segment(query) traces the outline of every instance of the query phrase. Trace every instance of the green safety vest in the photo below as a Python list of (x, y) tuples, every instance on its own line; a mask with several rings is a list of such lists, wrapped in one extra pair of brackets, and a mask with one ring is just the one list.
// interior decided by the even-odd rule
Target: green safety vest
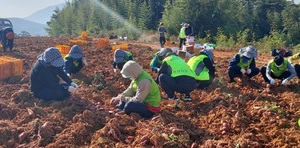
[(192, 72), (192, 70), (190, 68), (183, 59), (175, 55), (171, 55), (167, 57), (162, 61), (165, 62), (170, 66), (172, 70), (171, 74), (171, 78), (172, 76), (173, 78), (179, 76), (189, 76), (194, 78), (195, 76), (194, 72)]
[(283, 72), (288, 71), (287, 62), (288, 62), (285, 58), (283, 64), (279, 67), (276, 66), (274, 60), (270, 63), (271, 72), (275, 75), (273, 76), (279, 77)]
[(149, 104), (151, 106), (156, 106), (154, 107), (160, 106), (161, 99), (160, 92), (158, 86), (151, 76), (147, 72), (143, 71), (142, 71), (141, 75), (137, 78), (134, 80), (133, 81), (132, 87), (135, 92), (137, 92), (138, 83), (142, 80), (145, 79), (149, 79), (151, 82), (151, 87), (149, 92), (144, 100), (144, 103)]
[[(130, 57), (131, 56), (133, 60), (134, 60), (134, 59), (131, 53), (127, 51), (124, 51), (127, 56)], [(127, 62), (129, 60), (124, 59), (123, 62)]]
[(246, 62), (248, 63), (243, 63), (242, 61), (242, 57), (239, 53), (240, 59), (240, 60), (238, 64), (237, 65), (244, 69), (248, 69), (248, 68), (250, 65), (253, 59), (252, 57), (251, 59)]
[(179, 37), (182, 38), (186, 38), (185, 32), (185, 28), (182, 27), (180, 30), (180, 32)]
[[(195, 79), (198, 80), (209, 80), (209, 70), (205, 66), (203, 62), (204, 57), (205, 58), (210, 58), (206, 55), (198, 55), (200, 56), (195, 56), (190, 59), (189, 59), (188, 63), (187, 63), (191, 70), (194, 71), (195, 75)], [(196, 74), (197, 65), (198, 66), (200, 62), (201, 62), (203, 66), (202, 66), (199, 74), (197, 76), (198, 71)]]

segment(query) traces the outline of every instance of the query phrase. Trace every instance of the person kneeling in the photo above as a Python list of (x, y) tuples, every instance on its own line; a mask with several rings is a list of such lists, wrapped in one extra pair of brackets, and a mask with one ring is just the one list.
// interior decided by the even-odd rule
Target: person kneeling
[(142, 117), (146, 118), (150, 118), (156, 113), (160, 111), (160, 107), (161, 97), (160, 92), (158, 86), (154, 80), (151, 76), (151, 75), (144, 71), (140, 65), (134, 61), (130, 60), (131, 61), (126, 62), (123, 67), (120, 73), (121, 73), (124, 78), (128, 78), (132, 80), (131, 83), (127, 89), (116, 97), (111, 98), (111, 104), (114, 104), (119, 103), (117, 107), (118, 108), (117, 110), (123, 111), (127, 114), (133, 113), (137, 113)]

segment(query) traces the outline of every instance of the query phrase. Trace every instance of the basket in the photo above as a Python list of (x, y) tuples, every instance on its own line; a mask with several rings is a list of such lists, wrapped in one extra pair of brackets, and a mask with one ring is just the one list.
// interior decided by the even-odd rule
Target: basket
[(116, 52), (115, 51), (115, 50), (120, 49), (127, 51), (128, 49), (128, 44), (124, 43), (123, 44), (115, 45), (112, 46), (112, 53)]
[(1, 56), (0, 59), (1, 66), (0, 70), (1, 74), (0, 79), (5, 79), (11, 76), (22, 76), (23, 72), (23, 60), (10, 57), (6, 56)]
[(56, 45), (55, 48), (57, 48), (60, 52), (62, 54), (68, 54), (71, 48), (69, 45)]
[(109, 40), (104, 38), (100, 38), (97, 43), (97, 49), (108, 48), (109, 46)]

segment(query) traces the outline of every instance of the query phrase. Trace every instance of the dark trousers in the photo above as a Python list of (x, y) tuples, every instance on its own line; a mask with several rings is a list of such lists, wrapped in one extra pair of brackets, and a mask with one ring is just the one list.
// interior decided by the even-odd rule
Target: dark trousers
[[(271, 71), (271, 77), (274, 79), (281, 79), (282, 80), (287, 78), (292, 74), (288, 71), (283, 72), (280, 76), (276, 77)], [(265, 81), (265, 82), (270, 83), (270, 80), (267, 78), (266, 73), (266, 67), (262, 67), (261, 70), (260, 70), (263, 77)]]
[[(241, 68), (240, 67), (236, 65), (237, 66), (230, 66), (228, 69), (228, 74), (230, 81), (234, 81), (235, 76), (236, 77), (238, 77), (242, 76), (242, 73), (240, 72)], [(247, 76), (249, 79), (254, 76), (258, 74), (259, 74), (260, 70), (257, 68), (253, 68), (252, 67), (251, 72), (250, 74), (247, 74)], [(247, 70), (246, 68), (245, 70)]]
[(77, 66), (72, 66), (70, 70), (70, 73), (73, 74), (77, 73), (84, 67), (80, 66), (75, 67)]
[(160, 74), (159, 77), (159, 82), (162, 88), (168, 96), (168, 98), (173, 98), (175, 95), (175, 91), (180, 93), (184, 93), (185, 95), (190, 96), (190, 92), (194, 90), (196, 85), (196, 82), (194, 78), (186, 76), (181, 76), (181, 78), (174, 78), (168, 75), (164, 74)]
[(211, 76), (209, 80), (196, 80), (197, 85), (197, 89), (202, 89), (211, 85), (213, 81), (214, 77), (213, 79)]
[[(70, 96), (70, 93), (66, 90), (68, 89), (57, 89), (49, 88), (45, 88), (38, 91), (39, 92), (34, 92), (34, 96), (38, 98), (46, 101), (54, 100), (61, 101), (59, 100), (64, 100)], [(61, 84), (65, 86), (67, 84)]]
[(160, 37), (159, 39), (161, 47), (165, 47), (164, 46), (166, 42), (166, 38), (164, 37)]
[(151, 118), (154, 114), (153, 112), (149, 111), (144, 103), (137, 102), (133, 101), (125, 102), (121, 101), (123, 102), (117, 107), (120, 109), (125, 110), (123, 111), (127, 114), (133, 113), (137, 113), (142, 117), (147, 118)]
[(298, 77), (300, 80), (300, 65), (299, 64), (295, 64), (294, 67)]
[(179, 48), (182, 48), (183, 45), (185, 45), (186, 39), (187, 38), (180, 38)]
[(1, 39), (3, 51), (5, 52), (7, 48), (9, 48), (11, 52), (13, 48), (13, 44), (14, 40), (15, 39), (9, 40), (5, 37), (2, 37), (2, 41)]

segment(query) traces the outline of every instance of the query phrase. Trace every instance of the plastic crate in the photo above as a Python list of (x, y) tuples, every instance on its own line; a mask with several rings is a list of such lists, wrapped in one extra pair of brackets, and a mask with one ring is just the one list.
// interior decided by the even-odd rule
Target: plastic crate
[(87, 41), (86, 43), (86, 40), (69, 40), (69, 43), (72, 45), (86, 45)]
[(0, 61), (0, 80), (3, 80), (8, 78), (11, 76), (11, 72), (10, 65), (11, 67), (10, 63), (4, 61)]
[(83, 40), (87, 40), (87, 32), (86, 31), (82, 31), (81, 35), (82, 39)]
[[(23, 60), (10, 57), (6, 56), (1, 56), (0, 58), (0, 62), (3, 63), (7, 63), (8, 65), (9, 66), (5, 68), (10, 72), (4, 72), (5, 74), (4, 74), (5, 76), (3, 77), (6, 77), (6, 73), (10, 73), (9, 74), (8, 78), (10, 76), (22, 76), (23, 74)], [(2, 68), (1, 71), (3, 71)]]
[(57, 48), (60, 52), (62, 54), (68, 54), (71, 48), (69, 45), (56, 45), (55, 48)]
[(124, 44), (126, 43), (118, 45), (113, 45), (112, 48), (112, 53), (116, 52), (115, 51), (115, 50), (120, 49), (127, 51), (128, 49), (128, 44)]
[(109, 46), (109, 40), (104, 38), (100, 38), (97, 43), (97, 49), (108, 48)]

